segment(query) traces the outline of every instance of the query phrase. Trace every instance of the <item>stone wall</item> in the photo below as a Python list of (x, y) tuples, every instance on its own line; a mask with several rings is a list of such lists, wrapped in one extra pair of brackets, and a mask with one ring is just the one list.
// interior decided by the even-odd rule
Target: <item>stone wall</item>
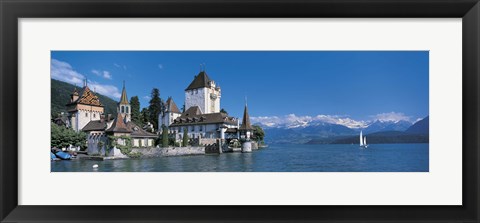
[(134, 148), (133, 147), (132, 152), (137, 152), (141, 153), (143, 157), (152, 157), (169, 156), (173, 156), (194, 155), (204, 155), (205, 153), (205, 147), (192, 147), (188, 146), (190, 147), (170, 147), (162, 148), (164, 147), (144, 148)]
[(208, 145), (213, 144), (217, 142), (217, 139), (215, 138), (200, 138), (199, 144), (200, 143), (202, 145)]

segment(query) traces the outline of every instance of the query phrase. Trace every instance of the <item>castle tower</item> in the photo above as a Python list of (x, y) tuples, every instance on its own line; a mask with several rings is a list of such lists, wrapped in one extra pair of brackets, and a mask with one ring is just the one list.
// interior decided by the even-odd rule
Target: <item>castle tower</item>
[(100, 120), (101, 116), (104, 112), (104, 107), (101, 103), (97, 96), (90, 90), (88, 86), (85, 81), (84, 87), (81, 93), (78, 93), (77, 89), (75, 88), (71, 95), (70, 101), (66, 106), (68, 113), (68, 118), (70, 122), (72, 129), (76, 131), (80, 131), (91, 121)]
[(118, 104), (117, 111), (117, 113), (122, 115), (127, 123), (131, 121), (131, 107), (128, 101), (128, 99), (125, 86), (125, 80), (123, 83), (123, 87), (121, 96), (120, 101)]
[(203, 114), (216, 113), (220, 112), (220, 105), (221, 91), (220, 87), (216, 86), (215, 82), (209, 78), (204, 69), (199, 74), (195, 76), (193, 81), (191, 83), (185, 90), (185, 110), (187, 110), (193, 106), (198, 106)]
[(247, 140), (247, 141), (251, 139), (250, 138), (253, 132), (253, 128), (251, 125), (249, 117), (247, 104), (245, 104), (244, 112), (241, 126), (240, 126), (239, 130), (241, 134), (241, 137)]
[(159, 123), (158, 124), (159, 130), (161, 129), (162, 125), (165, 125), (167, 127), (169, 127), (177, 117), (181, 116), (181, 113), (174, 101), (172, 97), (169, 97), (166, 102), (165, 105), (165, 110), (161, 112), (160, 112), (158, 121)]

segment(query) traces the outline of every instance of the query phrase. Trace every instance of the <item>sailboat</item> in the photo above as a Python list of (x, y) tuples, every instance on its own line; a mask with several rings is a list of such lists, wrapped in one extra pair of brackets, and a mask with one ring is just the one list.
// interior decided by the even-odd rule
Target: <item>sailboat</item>
[(362, 132), (361, 130), (359, 139), (360, 143), (360, 147), (365, 148), (369, 147), (368, 146), (366, 140), (366, 135), (364, 138)]

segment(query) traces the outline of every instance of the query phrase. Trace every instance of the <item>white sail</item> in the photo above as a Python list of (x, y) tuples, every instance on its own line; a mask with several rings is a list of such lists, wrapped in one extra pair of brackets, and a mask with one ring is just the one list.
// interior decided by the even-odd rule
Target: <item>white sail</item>
[(367, 145), (366, 136), (364, 138), (364, 145)]
[(362, 131), (360, 133), (360, 146), (363, 146), (363, 142)]

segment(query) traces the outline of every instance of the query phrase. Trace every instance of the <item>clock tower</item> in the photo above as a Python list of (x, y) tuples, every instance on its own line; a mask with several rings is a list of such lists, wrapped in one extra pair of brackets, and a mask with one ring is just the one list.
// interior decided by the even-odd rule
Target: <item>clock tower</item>
[(191, 83), (185, 90), (185, 110), (187, 110), (193, 106), (198, 106), (203, 114), (216, 113), (220, 112), (220, 105), (221, 91), (220, 87), (216, 85), (214, 81), (210, 79), (204, 69), (199, 74), (195, 76), (193, 81)]

